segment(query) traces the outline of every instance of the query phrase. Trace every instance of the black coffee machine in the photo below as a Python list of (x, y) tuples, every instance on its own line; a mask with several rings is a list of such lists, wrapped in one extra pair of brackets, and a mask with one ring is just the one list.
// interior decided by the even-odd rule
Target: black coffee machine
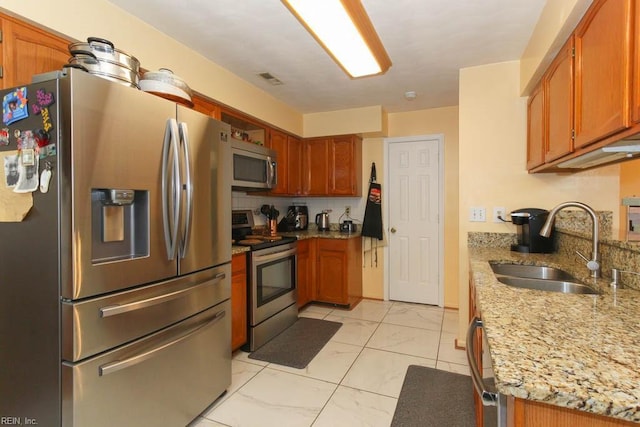
[(510, 215), (513, 224), (517, 225), (517, 244), (511, 245), (511, 250), (516, 252), (537, 253), (553, 253), (553, 236), (554, 232), (553, 228), (549, 237), (544, 237), (539, 234), (542, 227), (547, 219), (549, 213), (547, 210), (535, 208), (525, 208), (512, 211)]

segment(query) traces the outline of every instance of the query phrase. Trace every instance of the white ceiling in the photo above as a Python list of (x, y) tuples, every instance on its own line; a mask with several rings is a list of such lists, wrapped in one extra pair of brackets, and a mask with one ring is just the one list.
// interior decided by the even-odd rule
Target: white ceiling
[[(376, 105), (382, 105), (389, 113), (458, 105), (458, 69), (474, 66), (519, 59), (529, 39), (546, 0), (361, 0), (394, 64), (385, 75), (352, 80), (331, 59), (279, 0), (191, 0), (184, 2), (172, 0), (109, 0), (114, 4), (203, 55), (216, 63), (303, 113), (317, 112)], [(272, 86), (256, 74), (268, 71), (285, 84)], [(416, 91), (418, 96), (411, 102), (404, 98), (405, 91)]]

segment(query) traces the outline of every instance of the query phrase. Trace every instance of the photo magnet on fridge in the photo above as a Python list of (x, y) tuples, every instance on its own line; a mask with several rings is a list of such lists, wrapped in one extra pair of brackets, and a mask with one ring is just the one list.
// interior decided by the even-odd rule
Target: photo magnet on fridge
[(21, 87), (5, 95), (3, 99), (3, 122), (5, 126), (28, 117), (27, 94), (27, 87)]

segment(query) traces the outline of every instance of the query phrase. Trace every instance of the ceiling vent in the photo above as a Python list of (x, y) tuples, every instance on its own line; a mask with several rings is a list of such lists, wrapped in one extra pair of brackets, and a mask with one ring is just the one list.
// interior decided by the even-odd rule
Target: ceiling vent
[(271, 74), (267, 72), (262, 72), (264, 73), (260, 73), (257, 75), (261, 77), (264, 79), (272, 85), (281, 85), (284, 83), (283, 82)]

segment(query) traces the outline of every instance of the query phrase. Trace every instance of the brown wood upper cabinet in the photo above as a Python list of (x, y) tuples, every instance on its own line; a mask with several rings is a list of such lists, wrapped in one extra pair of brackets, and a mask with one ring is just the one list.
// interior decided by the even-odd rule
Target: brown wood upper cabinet
[(46, 32), (36, 27), (0, 14), (0, 23), (2, 27), (2, 64), (3, 70), (1, 88), (7, 88), (31, 83), (32, 77), (38, 74), (62, 69), (63, 65), (67, 63), (70, 56), (68, 49), (69, 41)]
[[(563, 47), (552, 62), (542, 78), (543, 102), (536, 98), (541, 96), (537, 91), (532, 92), (529, 104), (528, 138), (527, 167), (532, 172), (556, 171), (555, 165), (573, 156), (576, 151), (584, 153), (615, 141), (617, 134), (621, 137), (634, 132), (632, 119), (640, 124), (640, 82), (636, 75), (632, 83), (633, 62), (640, 67), (639, 49), (633, 41), (631, 30), (635, 28), (636, 41), (639, 35), (640, 15), (636, 6), (637, 0), (595, 0)], [(546, 145), (543, 164), (537, 155), (541, 143)], [(544, 136), (537, 134), (542, 127)], [(539, 114), (542, 103), (543, 115)]]
[(356, 135), (344, 135), (335, 137), (317, 138), (311, 138), (304, 141), (303, 156), (303, 169), (302, 180), (303, 194), (311, 196), (361, 196), (362, 168), (362, 139)]
[(545, 105), (544, 122), (546, 146), (544, 157), (546, 163), (573, 152), (573, 114), (574, 92), (573, 88), (574, 64), (573, 58), (574, 40), (571, 36), (553, 61), (543, 79), (545, 95)]
[(635, 70), (633, 74), (633, 84), (632, 107), (632, 119), (635, 124), (640, 124), (640, 2), (636, 1), (635, 5), (634, 26), (634, 35), (633, 40), (635, 41), (634, 46), (634, 65), (633, 70)]
[(527, 169), (530, 170), (543, 164), (546, 146), (546, 138), (545, 133), (546, 129), (544, 115), (544, 96), (543, 85), (539, 84), (530, 95), (528, 102), (527, 141)]
[(633, 44), (630, 39), (632, 0), (596, 0), (575, 30), (575, 148), (583, 147), (629, 127), (629, 114), (631, 67), (631, 56)]
[(276, 172), (277, 180), (277, 186), (271, 190), (269, 194), (278, 195), (303, 195), (302, 184), (302, 143), (300, 139), (271, 128), (269, 147), (277, 152), (277, 168)]

